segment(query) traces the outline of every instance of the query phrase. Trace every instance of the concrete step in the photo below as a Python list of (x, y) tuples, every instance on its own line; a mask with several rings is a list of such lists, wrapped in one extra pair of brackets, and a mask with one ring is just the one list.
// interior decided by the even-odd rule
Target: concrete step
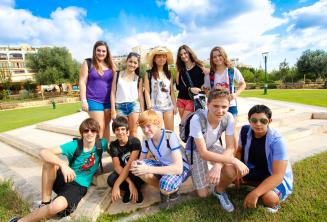
[(41, 162), (34, 158), (20, 151), (5, 144), (0, 142), (0, 180), (12, 180), (14, 189), (16, 190), (21, 197), (25, 200), (33, 207), (35, 201), (41, 200), (41, 172), (42, 168), (41, 166)]

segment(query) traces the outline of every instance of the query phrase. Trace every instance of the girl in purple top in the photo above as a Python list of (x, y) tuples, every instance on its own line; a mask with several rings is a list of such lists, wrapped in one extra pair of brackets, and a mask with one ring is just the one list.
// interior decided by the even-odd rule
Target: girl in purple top
[(89, 116), (93, 118), (98, 121), (100, 125), (100, 129), (99, 136), (106, 138), (109, 142), (110, 136), (109, 124), (111, 119), (111, 112), (110, 95), (113, 77), (113, 73), (115, 72), (115, 66), (112, 60), (111, 54), (108, 46), (106, 42), (102, 41), (97, 41), (93, 48), (92, 64), (89, 71), (86, 59), (81, 66), (80, 75), (79, 85), (80, 89), (80, 95), (82, 107), (82, 110), (88, 112)]

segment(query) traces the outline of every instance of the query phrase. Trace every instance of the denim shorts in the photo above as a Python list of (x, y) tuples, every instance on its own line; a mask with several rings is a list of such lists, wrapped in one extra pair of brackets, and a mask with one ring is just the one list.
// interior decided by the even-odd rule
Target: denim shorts
[(109, 110), (111, 109), (111, 105), (109, 101), (109, 103), (102, 103), (91, 100), (87, 100), (87, 102), (89, 107), (89, 111), (100, 111)]
[(115, 108), (116, 106), (117, 116), (128, 116), (133, 113), (139, 112), (141, 111), (139, 102), (127, 102), (125, 103), (116, 103)]
[(228, 112), (230, 112), (234, 117), (238, 115), (238, 111), (237, 106), (230, 106), (228, 110)]

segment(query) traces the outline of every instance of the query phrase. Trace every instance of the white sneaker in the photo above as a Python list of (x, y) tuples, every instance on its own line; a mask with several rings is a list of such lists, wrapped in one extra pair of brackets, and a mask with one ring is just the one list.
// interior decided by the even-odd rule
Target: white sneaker
[(233, 205), (229, 199), (227, 193), (225, 192), (217, 193), (214, 189), (213, 192), (212, 192), (215, 197), (219, 200), (221, 206), (225, 211), (229, 212), (233, 212), (234, 210), (235, 209)]
[(266, 210), (271, 213), (277, 213), (280, 208), (280, 206), (278, 203), (276, 206), (272, 207), (266, 207)]

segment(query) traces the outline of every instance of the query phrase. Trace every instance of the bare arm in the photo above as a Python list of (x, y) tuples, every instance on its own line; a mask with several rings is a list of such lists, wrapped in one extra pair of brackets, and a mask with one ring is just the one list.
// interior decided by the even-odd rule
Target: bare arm
[(84, 61), (81, 66), (80, 71), (79, 85), (80, 93), (80, 97), (82, 104), (82, 110), (84, 111), (88, 111), (88, 107), (86, 99), (86, 87), (88, 76), (88, 68), (87, 63), (88, 62)]
[(173, 152), (172, 153), (172, 159), (173, 161), (172, 165), (159, 167), (153, 166), (149, 166), (145, 164), (142, 161), (141, 163), (137, 165), (133, 165), (131, 169), (133, 173), (133, 174), (137, 175), (152, 174), (158, 174), (162, 175), (167, 174), (178, 175), (182, 173), (183, 171), (183, 163), (182, 156), (181, 152), (175, 151)]
[(176, 99), (174, 87), (174, 82), (172, 77), (170, 80), (170, 93), (172, 101), (174, 108), (174, 114), (178, 113), (177, 112)]
[(117, 83), (116, 85), (117, 77), (117, 73), (114, 73), (113, 79), (112, 82), (111, 92), (110, 97), (110, 101), (112, 105), (111, 106), (111, 118), (114, 119), (116, 118), (116, 112), (115, 107), (116, 95)]
[(244, 80), (243, 81), (239, 83), (238, 87), (235, 93), (234, 92), (235, 97), (238, 97), (241, 93), (241, 92), (245, 90), (246, 86), (246, 84)]
[(142, 113), (144, 110), (144, 104), (143, 89), (143, 85), (142, 78), (139, 82), (138, 91), (138, 96), (141, 110)]
[(43, 161), (59, 166), (63, 174), (65, 182), (69, 182), (73, 181), (76, 177), (74, 170), (69, 167), (67, 162), (65, 160), (61, 160), (59, 157), (59, 154), (63, 153), (62, 152), (60, 147), (54, 147), (56, 148), (43, 149), (41, 150), (39, 155)]
[(180, 72), (176, 70), (176, 85), (179, 85), (179, 76), (180, 74), (178, 73)]
[(148, 74), (146, 71), (145, 75), (144, 84), (145, 94), (146, 104), (148, 109), (152, 108), (150, 93), (150, 88), (151, 86), (149, 84)]

